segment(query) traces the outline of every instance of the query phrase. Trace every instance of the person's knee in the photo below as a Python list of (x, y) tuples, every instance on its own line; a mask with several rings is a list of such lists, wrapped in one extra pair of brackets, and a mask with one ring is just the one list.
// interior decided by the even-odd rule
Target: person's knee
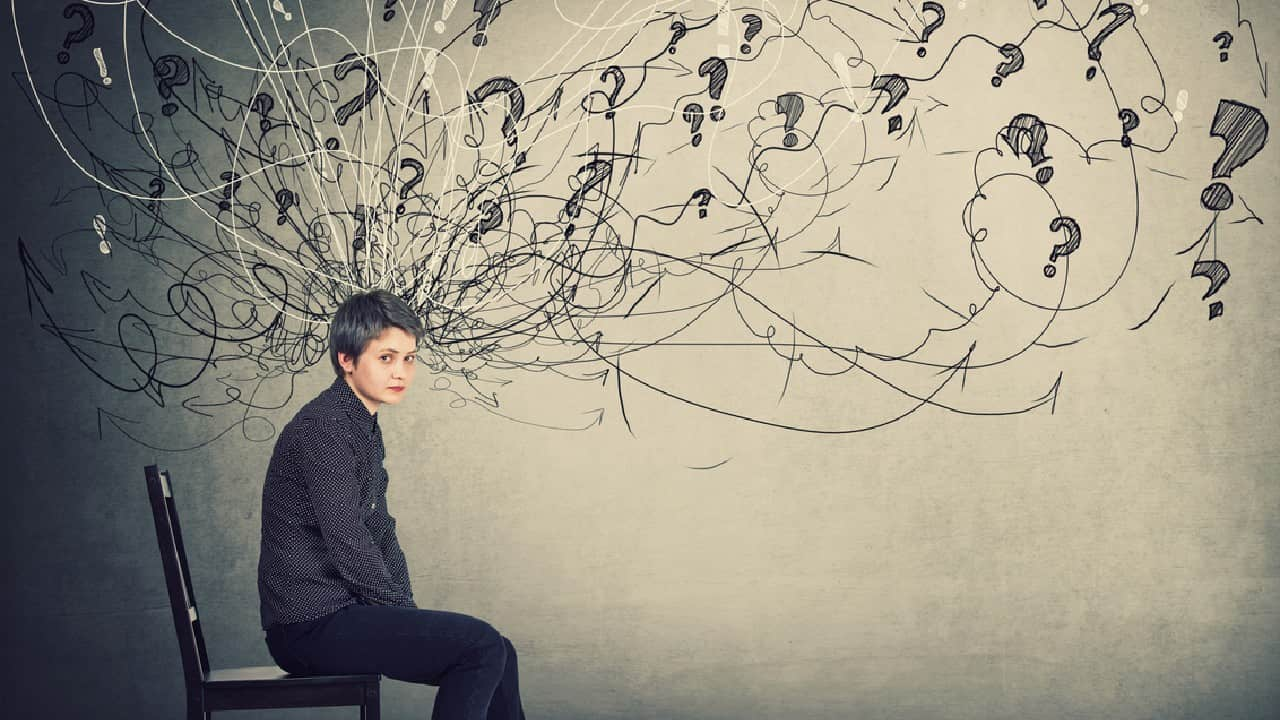
[(476, 620), (473, 643), (470, 648), (470, 652), (480, 663), (502, 667), (505, 663), (510, 644), (493, 626), (483, 620)]

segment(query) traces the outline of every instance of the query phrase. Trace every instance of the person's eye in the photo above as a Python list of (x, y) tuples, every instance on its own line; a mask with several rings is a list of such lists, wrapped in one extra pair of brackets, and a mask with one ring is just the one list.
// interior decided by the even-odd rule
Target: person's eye
[(379, 357), (382, 362), (388, 362), (390, 358), (390, 356), (385, 354)]
[(411, 364), (415, 363), (416, 361), (416, 356), (414, 355), (407, 355), (406, 357), (406, 361)]

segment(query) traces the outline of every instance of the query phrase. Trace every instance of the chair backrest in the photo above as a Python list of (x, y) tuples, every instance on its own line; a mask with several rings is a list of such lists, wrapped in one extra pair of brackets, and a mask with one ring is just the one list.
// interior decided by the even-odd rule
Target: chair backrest
[(152, 465), (145, 468), (146, 480), (175, 628), (182, 657), (184, 676), (188, 692), (200, 691), (204, 677), (209, 669), (208, 657), (195, 602), (188, 562), (185, 551), (169, 473)]

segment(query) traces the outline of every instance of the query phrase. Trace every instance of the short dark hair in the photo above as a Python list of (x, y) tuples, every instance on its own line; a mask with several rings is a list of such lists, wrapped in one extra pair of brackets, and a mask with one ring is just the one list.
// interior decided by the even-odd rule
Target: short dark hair
[(424, 333), (423, 323), (404, 300), (390, 292), (379, 289), (350, 296), (339, 306), (332, 319), (330, 327), (330, 356), (336, 375), (343, 378), (344, 372), (338, 358), (339, 353), (346, 354), (355, 359), (362, 353), (366, 346), (388, 328), (396, 327), (414, 336), (415, 341), (420, 341)]

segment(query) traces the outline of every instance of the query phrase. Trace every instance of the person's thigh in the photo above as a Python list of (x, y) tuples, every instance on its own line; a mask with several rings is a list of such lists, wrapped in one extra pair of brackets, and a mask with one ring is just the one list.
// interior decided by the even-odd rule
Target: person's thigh
[(356, 604), (340, 609), (314, 630), (292, 643), (291, 652), (305, 664), (310, 674), (339, 674), (376, 673), (400, 680), (439, 685), (441, 676), (463, 657), (495, 647), (500, 651), (505, 647), (501, 635), (486, 622), (464, 614), (434, 610), (388, 606)]

